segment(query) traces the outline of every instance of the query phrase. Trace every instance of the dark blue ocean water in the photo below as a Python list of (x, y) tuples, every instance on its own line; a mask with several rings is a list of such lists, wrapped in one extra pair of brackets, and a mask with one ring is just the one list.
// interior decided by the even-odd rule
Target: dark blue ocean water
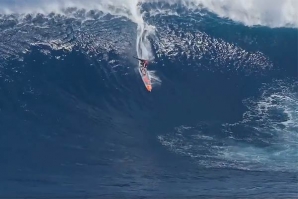
[[(102, 12), (69, 10), (73, 17), (52, 13), (48, 15), (1, 15), (0, 22), (0, 179), (0, 198), (212, 198), (297, 198), (298, 134), (297, 29), (289, 28), (249, 27), (218, 17), (211, 13), (197, 14), (178, 8), (179, 16), (167, 15), (145, 15), (144, 20), (156, 28), (156, 33), (148, 36), (154, 57), (149, 67), (161, 81), (154, 86), (151, 93), (147, 92), (136, 69), (138, 63), (132, 58), (136, 53), (137, 25), (125, 18), (115, 18), (111, 15), (102, 16)], [(145, 11), (160, 4), (146, 4)]]

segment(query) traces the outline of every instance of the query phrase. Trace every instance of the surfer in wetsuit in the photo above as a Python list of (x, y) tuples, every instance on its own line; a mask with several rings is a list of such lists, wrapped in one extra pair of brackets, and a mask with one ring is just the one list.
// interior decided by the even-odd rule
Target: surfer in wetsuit
[(141, 59), (136, 57), (133, 57), (139, 60), (140, 62), (141, 67), (146, 69), (148, 66), (149, 62), (146, 60)]
[(141, 60), (141, 64), (143, 68), (147, 68), (148, 64), (148, 61), (146, 60)]

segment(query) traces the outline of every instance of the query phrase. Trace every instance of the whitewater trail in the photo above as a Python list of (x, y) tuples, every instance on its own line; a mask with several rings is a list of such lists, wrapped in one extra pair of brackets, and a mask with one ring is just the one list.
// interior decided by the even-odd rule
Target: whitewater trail
[[(138, 4), (137, 9), (138, 16), (137, 25), (137, 34), (136, 49), (137, 55), (138, 57), (146, 60), (153, 61), (154, 59), (150, 42), (149, 37), (153, 38), (157, 38), (155, 36), (155, 27), (146, 23), (143, 19), (143, 17), (140, 10), (141, 10), (141, 4)], [(154, 73), (157, 71), (150, 70), (148, 69), (149, 74), (151, 81), (153, 85), (160, 85), (161, 81), (159, 77)]]

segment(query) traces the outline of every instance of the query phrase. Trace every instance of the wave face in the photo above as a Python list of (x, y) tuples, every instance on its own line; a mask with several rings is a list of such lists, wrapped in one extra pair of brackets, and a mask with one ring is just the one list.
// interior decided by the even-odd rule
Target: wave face
[[(0, 159), (0, 197), (6, 198), (25, 197), (90, 197), (134, 198), (213, 197), (295, 197), (297, 193), (298, 126), (297, 37), (297, 1), (282, 1), (229, 1), (198, 0), (186, 1), (125, 1), (121, 0), (97, 1), (89, 0), (83, 1), (38, 1), (34, 0), (22, 2), (4, 0), (0, 4), (0, 147)], [(152, 92), (147, 92), (137, 70), (137, 61), (131, 56), (137, 56), (150, 60), (149, 70), (154, 84)]]

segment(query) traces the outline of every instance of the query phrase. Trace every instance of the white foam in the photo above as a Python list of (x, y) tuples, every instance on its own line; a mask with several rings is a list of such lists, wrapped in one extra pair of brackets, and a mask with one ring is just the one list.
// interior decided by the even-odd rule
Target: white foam
[[(249, 137), (251, 145), (247, 143), (236, 143), (228, 148), (224, 148), (221, 153), (222, 156), (231, 161), (232, 160), (240, 162), (250, 161), (249, 162), (261, 164), (269, 169), (276, 170), (297, 170), (298, 148), (298, 107), (297, 82), (289, 82), (277, 81), (272, 84), (265, 85), (261, 90), (262, 94), (260, 98), (256, 99), (253, 98), (245, 100), (244, 103), (249, 110), (243, 115), (243, 121), (227, 126), (246, 126), (256, 130), (255, 137)], [(257, 141), (260, 141), (269, 145), (266, 147), (259, 147), (252, 144)], [(237, 133), (232, 130), (232, 134)], [(270, 135), (269, 137), (265, 135)]]
[[(162, 0), (143, 0), (143, 2), (163, 2), (167, 3), (171, 6), (173, 6), (180, 3), (184, 6), (193, 11), (199, 11), (203, 8), (215, 14), (220, 17), (229, 19), (238, 22), (242, 23), (248, 26), (260, 25), (264, 26), (275, 27), (298, 27), (298, 0), (174, 0), (170, 1)], [(156, 12), (151, 12), (155, 14), (156, 16)], [(172, 12), (167, 12), (170, 14)]]
[(294, 0), (236, 0), (192, 0), (194, 3), (194, 5), (201, 5), (206, 8), (210, 11), (215, 13), (221, 17), (226, 17), (235, 21), (243, 23), (250, 26), (253, 25), (261, 25), (273, 27), (289, 26), (293, 26), (298, 27), (298, 12), (297, 14), (298, 6), (298, 1)]
[[(206, 167), (224, 167), (251, 170), (268, 170), (297, 172), (298, 166), (298, 92), (298, 82), (288, 82), (278, 81), (271, 84), (264, 85), (261, 89), (261, 96), (258, 98), (253, 98), (243, 101), (249, 110), (243, 116), (243, 120), (234, 124), (224, 124), (222, 135), (205, 129), (204, 125), (197, 125), (193, 127), (188, 127), (180, 126), (175, 128), (174, 132), (158, 136), (160, 143), (175, 153), (192, 158), (200, 164)], [(234, 126), (238, 129), (234, 131)]]
[(149, 37), (155, 34), (155, 27), (153, 26), (148, 25), (148, 24), (144, 22), (140, 24), (138, 24), (137, 31), (137, 44), (136, 46), (137, 56), (140, 58), (148, 60), (153, 60), (154, 58), (151, 47), (151, 44), (149, 40)]
[(161, 85), (162, 81), (155, 73), (156, 73), (156, 71), (150, 70), (148, 70), (149, 75), (152, 83), (154, 86), (157, 85)]
[[(96, 9), (110, 14), (124, 16), (139, 24), (143, 23), (139, 7), (141, 3), (146, 3), (161, 2), (173, 5), (182, 5), (193, 11), (204, 8), (220, 17), (227, 18), (244, 24), (249, 26), (256, 25), (261, 25), (273, 27), (286, 27), (284, 26), (298, 27), (298, 0), (173, 0), (169, 1), (165, 0), (86, 0), (82, 1), (78, 0), (35, 0), (19, 1), (14, 0), (8, 1), (0, 2), (0, 13), (6, 14), (15, 13), (49, 13), (53, 12), (58, 13), (63, 13), (63, 9), (74, 7), (78, 9), (84, 9), (89, 10)], [(150, 10), (150, 12), (155, 14), (159, 13), (164, 14), (178, 14), (174, 11), (170, 11), (169, 8), (161, 7)]]
[(52, 1), (46, 0), (29, 0), (25, 2), (18, 2), (14, 1), (10, 2), (0, 2), (0, 13), (7, 14), (17, 13), (20, 14), (32, 14), (36, 13), (47, 14), (51, 13), (62, 14), (66, 14), (65, 9), (70, 8), (82, 9), (89, 10), (98, 10), (109, 14), (123, 16), (128, 18), (134, 22), (138, 23), (142, 23), (142, 18), (137, 6), (138, 2), (137, 0), (86, 0), (82, 1), (78, 0), (50, 0)]

